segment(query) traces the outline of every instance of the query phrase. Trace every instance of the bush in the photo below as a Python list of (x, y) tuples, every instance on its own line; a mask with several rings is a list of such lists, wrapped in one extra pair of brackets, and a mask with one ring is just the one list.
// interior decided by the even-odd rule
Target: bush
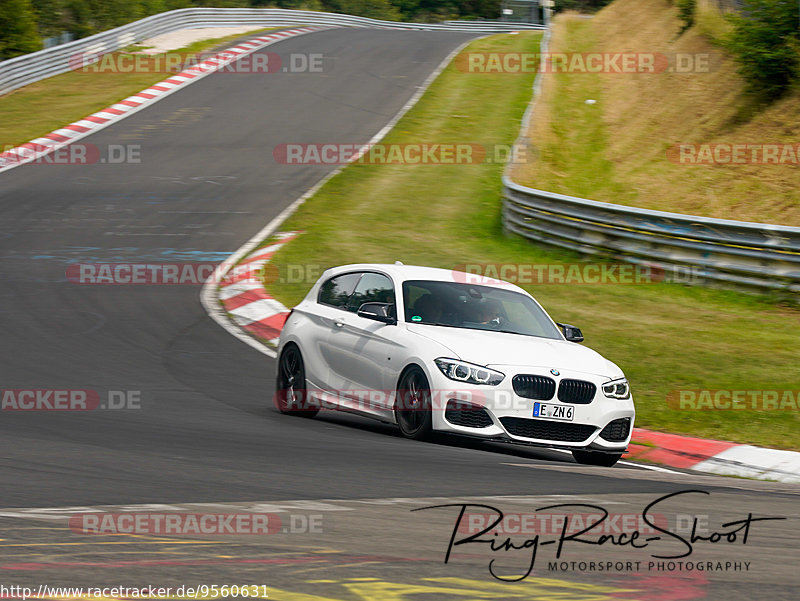
[(555, 0), (554, 5), (554, 12), (563, 12), (568, 10), (572, 10), (584, 13), (593, 13), (598, 11), (607, 5), (611, 3), (612, 0)]
[(32, 4), (36, 17), (39, 35), (44, 38), (60, 35), (64, 31), (62, 9), (62, 5), (60, 0), (32, 0)]
[(694, 25), (695, 19), (695, 13), (697, 5), (697, 0), (677, 0), (677, 4), (679, 13), (679, 18), (683, 23), (683, 24), (679, 33), (681, 34)]
[(798, 5), (796, 0), (744, 0), (742, 11), (727, 16), (734, 28), (723, 42), (724, 46), (733, 54), (739, 65), (739, 72), (745, 80), (749, 91), (767, 101), (780, 97), (790, 88), (800, 72), (800, 32), (798, 28)]
[(330, 10), (347, 14), (351, 14), (370, 18), (388, 20), (400, 20), (400, 12), (387, 0), (335, 0), (333, 1), (325, 1), (322, 3), (326, 10)]
[(43, 46), (37, 30), (35, 13), (30, 0), (3, 0), (0, 4), (0, 60), (6, 59), (38, 50)]

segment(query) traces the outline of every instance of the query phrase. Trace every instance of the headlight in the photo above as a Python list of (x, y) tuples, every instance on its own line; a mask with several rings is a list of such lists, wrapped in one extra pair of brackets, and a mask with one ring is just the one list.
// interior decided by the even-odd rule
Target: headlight
[(505, 377), (503, 373), (481, 366), (453, 359), (439, 358), (434, 361), (445, 376), (452, 380), (473, 384), (498, 385)]
[(626, 379), (620, 379), (602, 385), (603, 394), (608, 398), (621, 399), (626, 399), (630, 398), (630, 389), (629, 384)]

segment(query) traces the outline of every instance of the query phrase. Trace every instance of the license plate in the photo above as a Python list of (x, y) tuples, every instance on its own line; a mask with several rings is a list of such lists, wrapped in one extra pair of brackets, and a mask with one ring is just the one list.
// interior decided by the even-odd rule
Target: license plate
[(564, 421), (573, 421), (574, 417), (574, 407), (567, 405), (558, 405), (535, 402), (534, 404), (533, 417), (538, 417)]

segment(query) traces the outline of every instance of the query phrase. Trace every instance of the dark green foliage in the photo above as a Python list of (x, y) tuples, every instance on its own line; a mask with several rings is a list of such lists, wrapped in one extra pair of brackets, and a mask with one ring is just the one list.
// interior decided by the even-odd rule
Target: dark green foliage
[(682, 22), (680, 33), (684, 32), (693, 26), (695, 21), (695, 13), (697, 4), (696, 0), (677, 0), (677, 5), (679, 13), (679, 18)]
[(0, 59), (5, 59), (41, 49), (41, 40), (37, 28), (35, 12), (30, 0), (3, 0), (0, 4)]
[(612, 2), (614, 0), (555, 0), (555, 4), (554, 6), (555, 12), (562, 12), (568, 10), (572, 10), (584, 13), (592, 13), (596, 12)]
[(357, 15), (376, 19), (393, 20), (398, 20), (401, 18), (400, 11), (387, 0), (327, 0), (322, 2), (323, 10), (334, 12)]
[(64, 30), (62, 4), (61, 0), (32, 0), (31, 3), (34, 9), (38, 28), (39, 35), (44, 38), (60, 35)]
[(798, 25), (798, 0), (745, 0), (740, 12), (731, 14), (727, 17), (733, 25), (733, 31), (724, 42), (725, 47), (733, 54), (739, 65), (739, 72), (745, 80), (749, 91), (761, 99), (768, 101), (773, 100), (783, 95), (797, 79), (800, 69), (800, 29)]

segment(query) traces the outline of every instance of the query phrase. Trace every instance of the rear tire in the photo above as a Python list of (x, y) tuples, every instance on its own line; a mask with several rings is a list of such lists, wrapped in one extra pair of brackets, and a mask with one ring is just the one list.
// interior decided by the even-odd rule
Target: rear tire
[(576, 462), (580, 464), (610, 467), (616, 464), (619, 459), (621, 458), (622, 454), (597, 452), (590, 451), (574, 450), (572, 454)]
[(319, 407), (309, 405), (303, 358), (297, 345), (291, 344), (285, 347), (279, 359), (278, 366), (278, 375), (276, 383), (275, 405), (282, 414), (313, 418), (319, 411)]
[(414, 366), (406, 371), (399, 382), (395, 404), (395, 416), (402, 435), (407, 438), (415, 440), (424, 440), (430, 437), (433, 431), (432, 422), (431, 393), (427, 378), (420, 367)]

